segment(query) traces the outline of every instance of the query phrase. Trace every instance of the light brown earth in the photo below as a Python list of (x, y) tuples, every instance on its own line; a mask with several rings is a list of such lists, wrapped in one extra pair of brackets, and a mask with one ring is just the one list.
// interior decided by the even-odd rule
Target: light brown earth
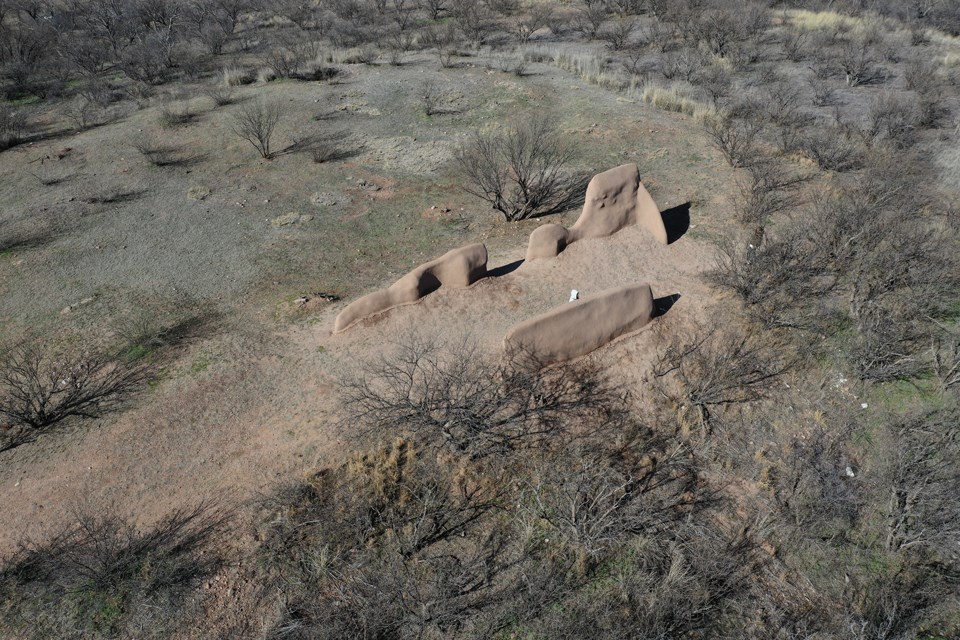
[[(146, 525), (175, 508), (210, 499), (240, 505), (284, 480), (338, 459), (349, 447), (349, 434), (336, 429), (337, 379), (411, 329), (449, 336), (469, 335), (496, 355), (510, 326), (567, 302), (571, 288), (585, 295), (638, 282), (650, 282), (655, 297), (682, 296), (659, 322), (676, 322), (702, 314), (712, 295), (697, 275), (714, 264), (709, 237), (723, 227), (732, 175), (687, 116), (660, 111), (583, 82), (556, 68), (535, 64), (527, 79), (466, 67), (445, 75), (427, 58), (396, 69), (347, 68), (347, 85), (282, 84), (244, 90), (277, 93), (302, 108), (285, 126), (310, 128), (315, 94), (342, 107), (340, 125), (362, 134), (364, 152), (334, 164), (314, 165), (302, 156), (283, 155), (271, 162), (255, 161), (250, 148), (226, 136), (222, 113), (202, 112), (200, 122), (174, 134), (211, 154), (205, 164), (163, 172), (109, 146), (110, 137), (151, 124), (154, 108), (70, 139), (46, 141), (0, 155), (0, 189), (7, 219), (17, 222), (42, 209), (75, 225), (46, 244), (21, 248), (0, 257), (2, 338), (9, 339), (37, 326), (47, 334), (114, 336), (116, 321), (139, 311), (163, 319), (190, 305), (213, 309), (221, 319), (211, 332), (186, 342), (166, 362), (164, 375), (126, 411), (0, 454), (0, 552), (7, 552), (26, 535), (39, 540), (68, 519), (71, 508), (84, 501), (111, 501)], [(581, 148), (580, 167), (596, 172), (631, 162), (639, 163), (646, 187), (663, 210), (690, 202), (691, 230), (667, 247), (636, 226), (610, 237), (581, 239), (555, 258), (515, 266), (524, 256), (530, 231), (548, 221), (571, 226), (580, 210), (524, 223), (506, 223), (458, 188), (456, 174), (445, 164), (400, 166), (421, 157), (403, 150), (438, 144), (445, 155), (462, 132), (538, 108), (541, 97), (565, 94), (558, 124)], [(465, 289), (445, 289), (332, 335), (333, 318), (352, 300), (388, 285), (418, 264), (473, 241), (486, 243), (493, 275)], [(385, 79), (402, 87), (426, 74), (439, 74), (452, 95), (475, 96), (466, 112), (425, 123), (408, 104), (397, 106)], [(639, 381), (656, 346), (654, 331), (642, 331), (592, 353), (625, 381)], [(73, 180), (39, 193), (24, 169), (65, 146), (72, 146)], [(139, 199), (107, 205), (77, 204), (86, 191), (141, 185)], [(277, 226), (269, 221), (292, 211), (313, 214), (315, 219)], [(209, 186), (213, 194), (198, 202), (185, 195), (192, 185)], [(94, 294), (95, 300), (61, 315), (62, 309)], [(326, 302), (317, 292), (339, 293), (340, 302)]]

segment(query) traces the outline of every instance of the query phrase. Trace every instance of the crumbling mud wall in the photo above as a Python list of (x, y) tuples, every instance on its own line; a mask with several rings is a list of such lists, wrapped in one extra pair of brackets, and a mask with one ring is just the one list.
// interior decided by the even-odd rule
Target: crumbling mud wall
[(604, 291), (591, 298), (570, 302), (511, 327), (504, 340), (504, 349), (508, 355), (520, 355), (531, 358), (542, 364), (549, 364), (566, 361), (587, 354), (621, 336), (642, 328), (653, 319), (654, 303), (651, 287), (647, 284), (635, 284)]
[(626, 164), (594, 176), (587, 188), (583, 210), (576, 223), (569, 230), (557, 224), (546, 224), (534, 230), (529, 239), (526, 261), (556, 256), (572, 243), (585, 238), (608, 237), (628, 226), (639, 225), (648, 231), (662, 244), (667, 245), (668, 236), (658, 207), (643, 185), (637, 164)]
[(430, 262), (421, 265), (404, 276), (388, 288), (371, 293), (351, 303), (336, 318), (334, 324), (334, 334), (342, 331), (360, 319), (377, 314), (400, 305), (413, 303), (443, 286), (454, 287), (468, 287), (487, 275), (487, 251), (485, 245), (478, 243), (453, 250)]

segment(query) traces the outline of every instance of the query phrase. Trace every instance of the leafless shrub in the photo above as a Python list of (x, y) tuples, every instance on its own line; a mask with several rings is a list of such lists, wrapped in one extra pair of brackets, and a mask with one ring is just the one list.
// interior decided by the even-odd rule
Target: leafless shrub
[(884, 382), (915, 377), (927, 370), (928, 364), (921, 349), (922, 337), (916, 324), (909, 322), (902, 310), (893, 310), (884, 305), (871, 301), (857, 303), (855, 319), (858, 332), (848, 348), (847, 358), (861, 380)]
[(704, 118), (704, 128), (708, 137), (712, 143), (723, 155), (730, 166), (735, 167), (748, 166), (757, 160), (759, 153), (756, 146), (756, 139), (762, 128), (761, 124), (757, 122), (755, 117), (737, 118), (723, 114), (720, 114)]
[(502, 16), (509, 16), (515, 13), (520, 7), (520, 0), (484, 0), (484, 2), (491, 11)]
[(548, 527), (556, 537), (577, 551), (582, 563), (588, 566), (622, 546), (631, 536), (645, 532), (665, 531), (698, 508), (697, 471), (684, 446), (666, 446), (648, 431), (642, 432), (637, 439), (624, 441), (640, 455), (612, 455), (608, 448), (574, 447), (547, 455), (543, 461), (531, 468), (520, 501), (532, 520)]
[(601, 39), (605, 40), (614, 51), (618, 51), (622, 50), (628, 46), (631, 38), (637, 27), (636, 19), (628, 17), (619, 17), (606, 27), (599, 31), (599, 35)]
[(494, 609), (517, 590), (504, 580), (509, 571), (528, 565), (530, 552), (522, 546), (516, 528), (507, 522), (492, 528), (486, 514), (497, 508), (509, 488), (463, 462), (419, 454), (407, 441), (399, 440), (353, 459), (337, 469), (328, 469), (298, 486), (292, 486), (265, 501), (267, 514), (262, 555), (290, 609), (271, 631), (273, 636), (328, 638), (358, 637), (371, 633), (380, 636), (443, 637), (490, 608)]
[(606, 3), (600, 2), (592, 2), (580, 8), (574, 18), (574, 23), (576, 30), (580, 32), (586, 38), (592, 40), (597, 38), (609, 14)]
[(937, 73), (938, 65), (936, 61), (924, 56), (915, 56), (904, 67), (903, 75), (907, 88), (913, 91), (922, 92), (929, 88), (931, 85), (938, 84)]
[(929, 206), (930, 200), (918, 178), (924, 170), (921, 162), (900, 151), (895, 155), (874, 156), (856, 183), (842, 190), (830, 192), (818, 200), (810, 216), (817, 234), (824, 262), (845, 280), (846, 310), (857, 332), (849, 346), (849, 357), (860, 379), (882, 381), (910, 377), (929, 369), (928, 350), (931, 331), (930, 319), (942, 317), (948, 312), (953, 287), (960, 285), (954, 248), (955, 236), (948, 228), (918, 213)]
[(527, 57), (518, 51), (502, 51), (493, 56), (494, 63), (499, 70), (505, 73), (510, 73), (518, 77), (522, 77), (526, 72), (528, 63)]
[(92, 100), (85, 96), (78, 95), (63, 107), (63, 113), (70, 120), (77, 131), (83, 131), (103, 123), (106, 110), (102, 105), (97, 102)]
[(911, 145), (914, 132), (920, 122), (920, 115), (914, 100), (898, 96), (892, 92), (884, 92), (877, 97), (869, 108), (867, 128), (865, 132), (866, 136), (874, 141), (883, 141), (896, 147), (900, 148)]
[(841, 128), (837, 127), (811, 127), (799, 141), (799, 145), (802, 153), (815, 162), (820, 169), (840, 172), (854, 170), (862, 166), (864, 159), (864, 151), (862, 141)]
[[(553, 638), (581, 637), (587, 620), (619, 635), (642, 632), (664, 637), (719, 626), (723, 611), (748, 597), (750, 575), (763, 563), (750, 536), (728, 534), (706, 514), (710, 502), (688, 449), (625, 417), (627, 407), (619, 395), (585, 393), (590, 410), (580, 401), (561, 406), (537, 384), (530, 397), (543, 413), (525, 429), (538, 430), (539, 419), (564, 422), (577, 438), (531, 435), (522, 447), (510, 447), (510, 455), (477, 456), (437, 439), (435, 429), (411, 433), (410, 422), (423, 423), (424, 412), (450, 406), (429, 421), (474, 423), (477, 410), (492, 404), (503, 407), (496, 375), (460, 374), (476, 361), (440, 353), (428, 360), (416, 357), (397, 368), (376, 365), (377, 376), (364, 381), (383, 400), (367, 406), (379, 415), (377, 432), (391, 441), (263, 499), (261, 556), (286, 604), (287, 613), (271, 632), (296, 637), (342, 638), (367, 633), (398, 637), (490, 637), (520, 620), (531, 633)], [(605, 603), (614, 596), (603, 585), (628, 593), (637, 606), (609, 608)], [(569, 373), (569, 381), (577, 386), (594, 376)], [(518, 400), (530, 392), (512, 386), (508, 394)], [(343, 402), (351, 407), (355, 397), (351, 391)], [(360, 426), (370, 424), (365, 408)], [(409, 403), (412, 388), (419, 400)]]
[(532, 6), (524, 15), (518, 16), (512, 19), (509, 24), (509, 29), (521, 46), (527, 44), (534, 33), (541, 28), (547, 25), (552, 20), (553, 9), (550, 5), (543, 3), (539, 3)]
[(960, 488), (960, 476), (956, 462), (960, 456), (960, 432), (957, 411), (948, 409), (913, 416), (892, 426), (887, 471), (884, 478), (889, 488), (885, 527), (886, 533), (884, 546), (890, 551), (929, 549), (950, 557), (954, 554), (955, 541), (960, 533), (960, 518), (955, 497)]
[(809, 79), (808, 83), (812, 91), (812, 105), (819, 107), (834, 106), (837, 102), (837, 92), (830, 80), (815, 76)]
[(193, 121), (196, 116), (189, 103), (182, 101), (164, 101), (160, 108), (158, 116), (158, 122), (162, 127), (171, 128), (182, 126)]
[(939, 330), (931, 339), (931, 358), (933, 365), (933, 371), (939, 383), (941, 393), (956, 389), (960, 390), (960, 330), (956, 326), (950, 327), (939, 325)]
[(132, 80), (155, 86), (168, 82), (174, 75), (175, 69), (178, 64), (176, 58), (175, 39), (171, 32), (155, 31), (141, 37), (133, 38), (133, 42), (123, 48), (120, 63), (120, 67), (127, 76)]
[(561, 210), (572, 203), (580, 187), (579, 181), (568, 173), (568, 167), (573, 155), (572, 149), (562, 141), (546, 118), (537, 118), (511, 126), (504, 134), (476, 134), (458, 152), (457, 161), (468, 180), (465, 190), (491, 204), (494, 209), (501, 212), (507, 220), (516, 221)]
[(808, 35), (802, 32), (795, 31), (788, 32), (783, 36), (782, 44), (786, 58), (790, 61), (796, 63), (802, 61), (808, 55), (807, 51)]
[(728, 406), (755, 402), (768, 396), (776, 382), (792, 366), (779, 351), (763, 341), (756, 333), (732, 326), (722, 329), (717, 325), (695, 326), (665, 338), (665, 345), (659, 352), (650, 373), (660, 392), (682, 412), (694, 412), (696, 424), (707, 433), (711, 430), (712, 411)]
[(685, 48), (678, 51), (670, 52), (662, 56), (659, 70), (666, 79), (682, 79), (690, 82), (696, 75), (706, 64), (702, 56), (697, 50)]
[(439, 88), (435, 82), (431, 80), (426, 80), (421, 86), (419, 94), (421, 105), (426, 116), (431, 116), (438, 113), (439, 105), (442, 98)]
[(834, 59), (821, 52), (820, 52), (809, 67), (813, 74), (813, 78), (823, 81), (829, 80), (837, 75), (837, 66)]
[(654, 68), (653, 63), (646, 60), (647, 54), (645, 48), (640, 46), (630, 46), (623, 51), (624, 59), (621, 61), (626, 71), (635, 76), (642, 78), (646, 81), (649, 77)]
[(853, 87), (882, 82), (886, 76), (885, 70), (877, 64), (876, 58), (872, 47), (867, 40), (862, 39), (846, 43), (840, 50), (835, 62), (845, 76), (847, 85)]
[(767, 19), (765, 11), (757, 5), (748, 5), (745, 10), (737, 13), (718, 7), (711, 7), (695, 12), (689, 19), (680, 23), (682, 35), (689, 43), (695, 45), (701, 43), (714, 55), (725, 56), (734, 45), (746, 41), (765, 30)]
[[(720, 632), (732, 609), (749, 610), (758, 594), (752, 587), (752, 576), (763, 570), (764, 556), (757, 549), (756, 541), (745, 532), (729, 533), (713, 522), (681, 528), (667, 541), (649, 537), (638, 539), (630, 553), (617, 562), (612, 562), (606, 574), (608, 579), (598, 580), (590, 589), (576, 589), (551, 606), (525, 626), (532, 629), (535, 636), (568, 640), (589, 637), (601, 629), (613, 637), (639, 637), (654, 638), (683, 637), (705, 632), (709, 635)], [(543, 574), (537, 573), (531, 596), (557, 588), (558, 579)], [(524, 601), (516, 598), (514, 615), (526, 619)], [(609, 606), (616, 601), (630, 601), (632, 606)], [(738, 619), (736, 625), (740, 627), (747, 621)]]
[(744, 238), (730, 237), (721, 242), (716, 268), (709, 275), (710, 280), (716, 285), (734, 292), (745, 302), (747, 314), (761, 326), (815, 330), (835, 321), (826, 304), (826, 298), (837, 286), (837, 279), (821, 261), (818, 248), (804, 227), (794, 224), (778, 225), (773, 231), (765, 230), (758, 239), (756, 232)]
[(714, 105), (718, 105), (725, 99), (729, 97), (733, 87), (733, 83), (729, 73), (724, 68), (719, 65), (709, 65), (700, 69), (693, 77), (693, 83), (699, 86), (707, 95), (710, 100)]
[(310, 152), (313, 162), (320, 164), (328, 162), (337, 157), (340, 153), (338, 148), (334, 145), (325, 141), (319, 141), (311, 146)]
[(752, 227), (765, 226), (772, 216), (789, 210), (799, 204), (797, 189), (808, 177), (803, 175), (789, 174), (783, 164), (773, 159), (768, 158), (751, 163), (745, 168), (749, 178), (739, 180), (739, 196), (735, 204), (738, 221)]
[(419, 0), (419, 5), (427, 14), (431, 20), (436, 21), (440, 18), (440, 15), (449, 9), (447, 0)]
[(0, 106), (0, 151), (8, 149), (22, 142), (26, 132), (26, 118), (20, 112), (9, 106)]
[(378, 362), (366, 364), (363, 376), (344, 382), (343, 406), (348, 416), (345, 422), (369, 436), (403, 435), (420, 448), (443, 448), (459, 455), (482, 458), (538, 446), (549, 440), (556, 443), (578, 436), (568, 430), (576, 423), (583, 436), (590, 432), (589, 420), (617, 398), (618, 391), (596, 369), (572, 367), (547, 369), (520, 361), (495, 364), (487, 362), (472, 345), (463, 344), (444, 350), (435, 341), (415, 337), (404, 340), (393, 353)]
[(241, 105), (232, 115), (232, 122), (231, 127), (234, 133), (248, 142), (255, 148), (262, 158), (267, 159), (272, 158), (271, 141), (274, 131), (282, 116), (282, 109), (279, 102), (266, 102), (257, 100)]
[(932, 128), (939, 126), (946, 118), (949, 112), (945, 102), (946, 94), (942, 83), (937, 76), (937, 64), (933, 61), (918, 56), (907, 63), (904, 73), (907, 88), (917, 93), (917, 126)]
[(457, 46), (459, 42), (459, 37), (456, 31), (450, 23), (442, 27), (432, 27), (427, 30), (424, 36), (425, 43), (435, 49), (442, 67), (447, 68), (453, 66), (453, 61), (457, 54)]
[(207, 504), (192, 509), (175, 511), (151, 527), (139, 528), (132, 520), (120, 516), (114, 507), (94, 510), (88, 507), (74, 512), (72, 523), (43, 544), (23, 543), (18, 551), (0, 565), (0, 617), (8, 631), (16, 630), (24, 634), (64, 637), (108, 638), (142, 634), (145, 629), (161, 634), (173, 632), (194, 609), (191, 595), (203, 580), (211, 576), (223, 562), (221, 547), (227, 515)]
[(232, 104), (234, 100), (234, 94), (233, 87), (223, 82), (218, 81), (207, 86), (205, 90), (206, 95), (212, 100), (215, 106), (226, 106)]
[(480, 0), (460, 0), (450, 6), (448, 10), (453, 20), (467, 39), (476, 46), (481, 45), (492, 29), (488, 7)]
[[(786, 399), (783, 405), (760, 411), (754, 420), (760, 421), (759, 429), (751, 430), (751, 424), (733, 423), (724, 435), (729, 435), (742, 449), (735, 454), (743, 464), (759, 463), (762, 482), (770, 489), (775, 507), (785, 525), (790, 529), (789, 538), (821, 539), (834, 533), (855, 527), (862, 511), (869, 503), (866, 488), (855, 479), (860, 466), (853, 462), (855, 449), (851, 444), (862, 432), (862, 427), (845, 408), (845, 399), (835, 399), (822, 391), (814, 398), (802, 398), (799, 393)], [(797, 417), (803, 428), (783, 428), (780, 424), (789, 424), (787, 415)], [(815, 390), (804, 390), (804, 394), (815, 395)]]
[(150, 369), (145, 365), (129, 365), (101, 355), (60, 355), (35, 345), (24, 345), (9, 349), (0, 360), (0, 416), (9, 425), (0, 442), (0, 450), (10, 449), (34, 440), (42, 434), (52, 430), (70, 418), (96, 418), (116, 410), (144, 385), (150, 374)]
[(643, 40), (649, 43), (653, 50), (659, 53), (667, 53), (674, 45), (674, 33), (672, 29), (658, 20), (655, 20), (647, 23), (641, 30)]
[(625, 16), (638, 15), (642, 13), (646, 10), (646, 2), (643, 0), (611, 0), (610, 5), (614, 13), (619, 16)]

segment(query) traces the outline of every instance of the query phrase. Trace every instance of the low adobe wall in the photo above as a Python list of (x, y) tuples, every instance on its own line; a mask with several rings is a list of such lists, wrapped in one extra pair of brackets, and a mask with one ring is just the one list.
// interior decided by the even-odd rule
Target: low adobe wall
[(485, 245), (478, 243), (453, 250), (430, 262), (421, 265), (407, 274), (388, 288), (371, 293), (351, 303), (335, 318), (333, 333), (342, 331), (360, 319), (383, 312), (394, 307), (415, 302), (443, 286), (456, 287), (466, 287), (483, 278), (487, 272), (487, 251)]
[(658, 241), (665, 245), (668, 241), (667, 232), (658, 207), (641, 182), (639, 170), (636, 164), (626, 164), (596, 175), (588, 184), (583, 210), (576, 223), (569, 230), (557, 224), (546, 224), (534, 230), (529, 239), (526, 261), (556, 256), (572, 243), (585, 238), (608, 237), (628, 226), (638, 225), (649, 231)]
[(621, 336), (639, 329), (648, 324), (653, 317), (654, 303), (651, 287), (647, 284), (635, 284), (604, 291), (590, 298), (570, 302), (511, 327), (504, 340), (504, 348), (507, 354), (518, 354), (535, 359), (541, 365), (565, 361), (587, 354)]

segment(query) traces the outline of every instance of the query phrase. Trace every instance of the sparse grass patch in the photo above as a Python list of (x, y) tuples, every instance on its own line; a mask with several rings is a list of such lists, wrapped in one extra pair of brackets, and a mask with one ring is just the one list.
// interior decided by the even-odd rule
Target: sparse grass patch
[(877, 18), (865, 16), (851, 16), (832, 11), (818, 11), (799, 9), (792, 9), (784, 12), (792, 25), (800, 29), (810, 31), (836, 31), (861, 32), (882, 26), (882, 21)]
[(193, 373), (200, 373), (208, 369), (213, 362), (213, 358), (206, 354), (201, 354), (191, 363), (190, 368)]
[(650, 84), (644, 87), (641, 93), (641, 99), (645, 102), (663, 110), (687, 114), (693, 117), (697, 122), (702, 122), (709, 118), (717, 115), (717, 111), (713, 106), (698, 100), (692, 87), (677, 83), (672, 83), (668, 85), (656, 84)]
[(237, 67), (224, 67), (221, 73), (221, 81), (225, 86), (233, 87), (245, 85), (253, 83), (256, 79), (256, 74), (247, 68)]
[(26, 120), (22, 113), (8, 106), (0, 106), (0, 151), (6, 150), (22, 142), (26, 131)]
[(195, 119), (196, 115), (193, 111), (189, 103), (185, 101), (178, 101), (176, 102), (166, 102), (160, 107), (160, 111), (158, 115), (158, 122), (162, 127), (171, 128), (182, 126), (191, 122)]
[(573, 73), (586, 82), (617, 91), (628, 91), (636, 88), (640, 84), (638, 79), (618, 69), (612, 69), (607, 58), (603, 56), (582, 54), (570, 54), (563, 51), (554, 55), (552, 61), (554, 65), (562, 69)]
[(222, 536), (227, 520), (226, 513), (202, 504), (191, 510), (177, 510), (150, 528), (138, 528), (133, 521), (117, 514), (114, 508), (76, 511), (70, 524), (43, 544), (23, 543), (18, 551), (0, 564), (0, 622), (9, 631), (35, 638), (67, 638), (168, 637), (191, 613), (191, 592), (221, 565)]
[(210, 196), (212, 192), (208, 187), (201, 185), (196, 185), (191, 187), (187, 191), (187, 197), (192, 200), (201, 201)]

